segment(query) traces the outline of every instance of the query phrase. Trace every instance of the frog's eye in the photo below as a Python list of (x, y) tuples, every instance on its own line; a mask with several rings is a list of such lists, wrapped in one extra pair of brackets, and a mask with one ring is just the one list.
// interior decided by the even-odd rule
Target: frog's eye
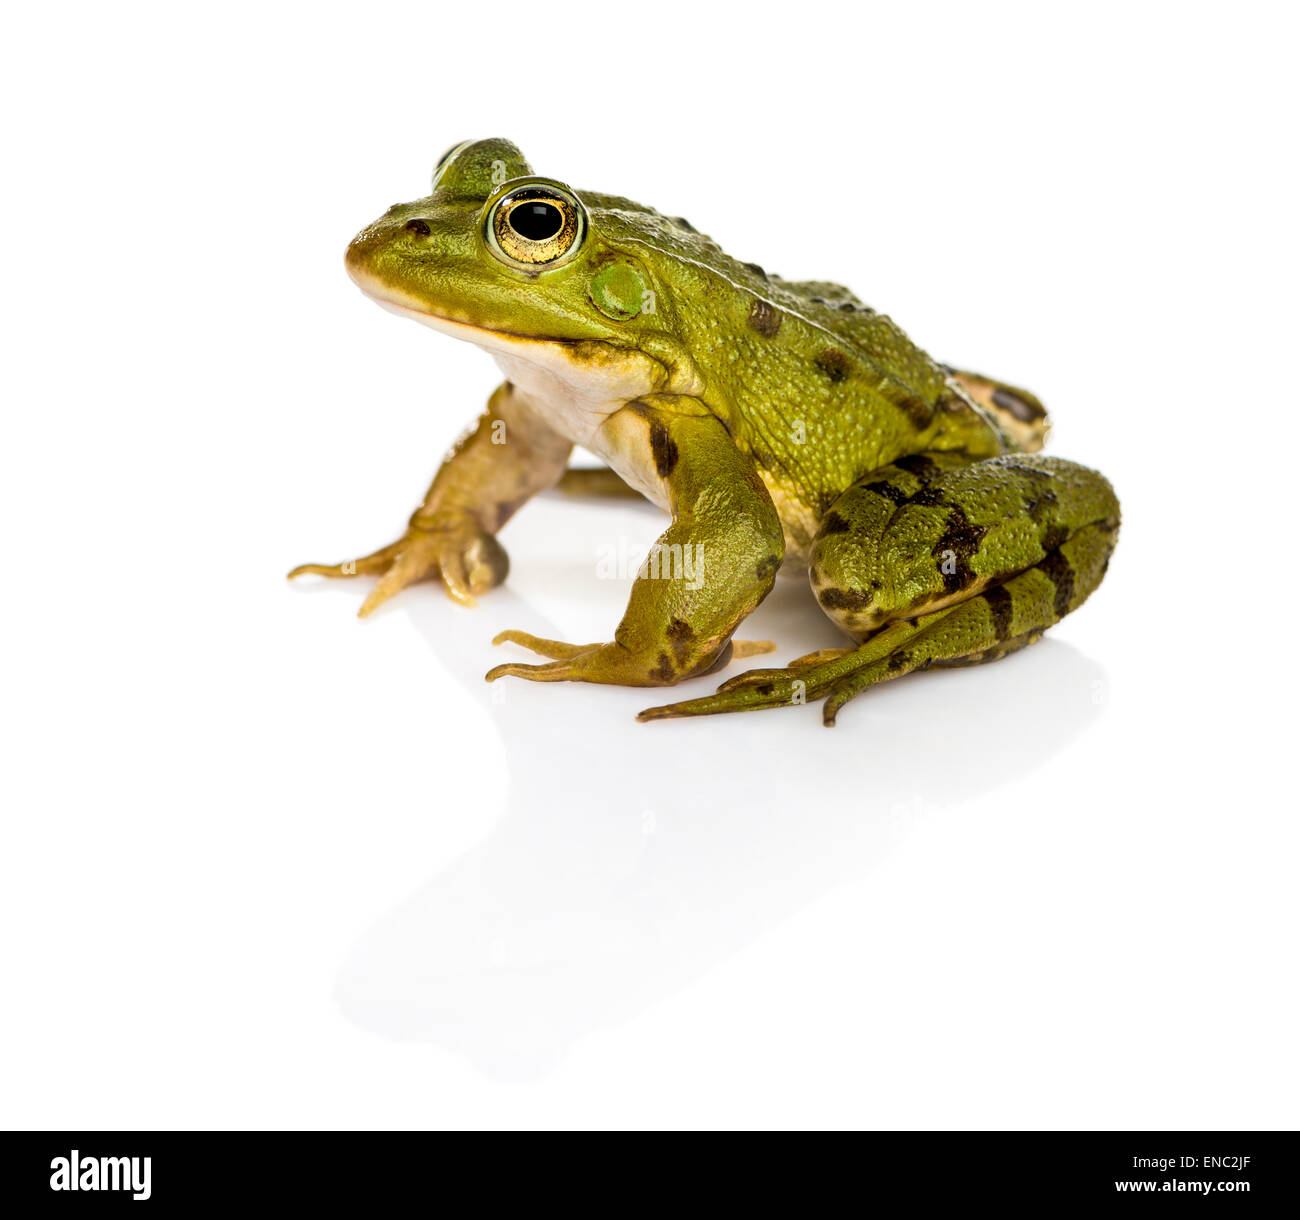
[(535, 185), (517, 188), (502, 197), (489, 212), (486, 228), (489, 246), (497, 256), (510, 265), (528, 267), (557, 264), (572, 256), (580, 246), (585, 222), (583, 209), (575, 197), (555, 187)]

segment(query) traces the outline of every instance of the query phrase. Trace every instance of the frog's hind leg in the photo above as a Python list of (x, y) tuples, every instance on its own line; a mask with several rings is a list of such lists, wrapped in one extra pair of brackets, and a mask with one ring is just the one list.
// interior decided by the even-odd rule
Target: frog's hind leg
[(641, 718), (654, 719), (783, 706), (825, 697), (824, 722), (832, 725), (841, 706), (871, 686), (921, 669), (974, 664), (996, 659), (1029, 644), (1087, 598), (1102, 579), (1116, 539), (1120, 507), (1108, 482), (1092, 470), (1053, 458), (1014, 455), (945, 470), (915, 459), (875, 473), (842, 495), (824, 521), (813, 550), (812, 579), (823, 610), (862, 643), (840, 654), (826, 649), (784, 669), (753, 670), (728, 681), (713, 696), (646, 711)]
[(1091, 524), (1053, 551), (1038, 564), (1001, 585), (990, 587), (977, 597), (958, 603), (887, 654), (854, 669), (828, 691), (823, 710), (824, 724), (834, 725), (839, 708), (875, 684), (932, 667), (955, 667), (985, 663), (1006, 656), (1038, 640), (1045, 630), (1082, 602), (1100, 582), (1113, 544), (1113, 532)]

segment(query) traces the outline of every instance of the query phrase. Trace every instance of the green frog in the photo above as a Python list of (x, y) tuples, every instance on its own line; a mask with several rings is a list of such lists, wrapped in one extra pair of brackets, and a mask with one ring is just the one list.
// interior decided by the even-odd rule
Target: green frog
[[(1121, 522), (1118, 501), (1107, 479), (1081, 465), (1039, 454), (1049, 426), (1043, 404), (1025, 389), (934, 361), (889, 319), (834, 282), (788, 280), (730, 256), (690, 223), (614, 195), (582, 191), (536, 174), (514, 143), (491, 139), (459, 143), (440, 158), (428, 196), (392, 208), (352, 239), (346, 269), (361, 289), (387, 309), (487, 350), (505, 375), (478, 421), (449, 452), (401, 539), (367, 556), (336, 565), (307, 564), (289, 574), (378, 578), (359, 610), (363, 616), (411, 583), (432, 578), (467, 606), (506, 577), (508, 562), (496, 534), (531, 497), (559, 483), (635, 490), (672, 517), (635, 580), (625, 615), (608, 642), (571, 644), (510, 630), (497, 636), (547, 658), (544, 664), (499, 664), (486, 677), (669, 687), (773, 646), (731, 637), (772, 588), (779, 570), (807, 571), (813, 595), (848, 643), (733, 677), (711, 695), (646, 709), (641, 721), (788, 706), (824, 698), (823, 721), (831, 726), (844, 704), (870, 687), (920, 669), (981, 663), (1023, 648), (1087, 599), (1105, 574)], [(567, 470), (575, 444), (606, 462), (597, 475)]]

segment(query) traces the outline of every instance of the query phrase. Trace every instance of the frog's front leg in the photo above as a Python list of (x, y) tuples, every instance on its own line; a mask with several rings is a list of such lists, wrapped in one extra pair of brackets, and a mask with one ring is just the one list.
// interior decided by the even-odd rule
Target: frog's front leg
[(586, 646), (566, 645), (509, 631), (500, 636), (556, 659), (548, 665), (504, 664), (489, 671), (487, 680), (509, 675), (540, 681), (576, 681), (637, 686), (670, 685), (724, 663), (731, 655), (730, 637), (740, 623), (769, 592), (785, 552), (779, 516), (750, 459), (737, 449), (725, 427), (694, 399), (659, 396), (629, 404), (605, 422), (602, 437), (613, 452), (644, 452), (662, 487), (674, 521), (654, 545), (633, 586), (628, 608), (611, 642)]
[(517, 510), (536, 493), (552, 485), (564, 474), (572, 444), (548, 426), (508, 381), (495, 391), (478, 423), (446, 456), (420, 508), (414, 513), (401, 539), (363, 558), (332, 565), (304, 564), (289, 572), (289, 579), (308, 573), (327, 577), (380, 576), (358, 611), (363, 618), (404, 587), (425, 579), (440, 579), (449, 594), (462, 604), (473, 605), (476, 596), (504, 581), (508, 568), (507, 555), (494, 536)]

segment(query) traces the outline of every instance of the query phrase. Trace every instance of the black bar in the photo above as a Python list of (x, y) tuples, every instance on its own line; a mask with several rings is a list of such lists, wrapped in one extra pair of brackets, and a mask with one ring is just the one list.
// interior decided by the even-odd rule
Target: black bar
[(1293, 1132), (1071, 1132), (637, 1133), (291, 1132), (100, 1132), (13, 1132), (0, 1137), (0, 1199), (13, 1216), (124, 1206), (177, 1214), (199, 1203), (243, 1209), (278, 1204), (358, 1209), (365, 1215), (383, 1214), (385, 1205), (418, 1203), (428, 1208), (496, 1210), (509, 1201), (532, 1207), (585, 1204), (616, 1212), (627, 1204), (733, 1209), (750, 1197), (771, 1208), (815, 1214), (835, 1208), (837, 1197), (864, 1204), (897, 1197), (920, 1204), (1028, 1204), (1054, 1215), (1057, 1206), (1145, 1206), (1129, 1195), (1182, 1196), (1217, 1211), (1224, 1197), (1276, 1205), (1295, 1200), (1300, 1136)]

